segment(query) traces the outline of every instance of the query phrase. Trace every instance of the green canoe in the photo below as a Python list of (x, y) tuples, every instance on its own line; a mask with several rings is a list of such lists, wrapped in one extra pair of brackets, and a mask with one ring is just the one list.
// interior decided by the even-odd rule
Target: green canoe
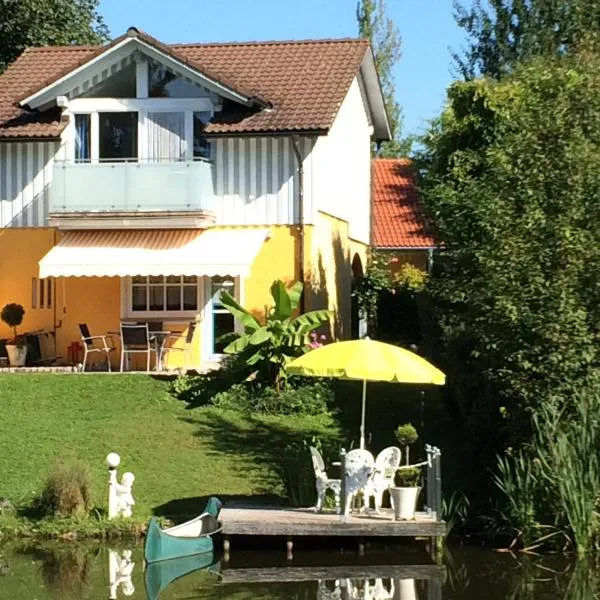
[(208, 500), (205, 510), (199, 517), (177, 526), (162, 531), (155, 517), (150, 520), (144, 546), (145, 562), (150, 563), (206, 553), (212, 553), (213, 543), (211, 536), (220, 531), (221, 527), (218, 517), (222, 504), (217, 498), (212, 497)]
[(214, 563), (214, 555), (212, 551), (206, 553), (175, 559), (151, 563), (147, 565), (144, 574), (146, 591), (148, 600), (157, 600), (161, 592), (172, 582), (200, 569), (217, 572), (219, 571), (219, 563)]

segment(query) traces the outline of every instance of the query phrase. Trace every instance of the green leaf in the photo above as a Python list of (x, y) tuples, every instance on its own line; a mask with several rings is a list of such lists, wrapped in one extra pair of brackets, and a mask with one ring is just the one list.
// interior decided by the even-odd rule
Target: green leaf
[(328, 310), (314, 310), (300, 315), (291, 321), (290, 326), (297, 331), (301, 326), (305, 332), (312, 331), (324, 323), (328, 322), (333, 313)]
[(273, 335), (266, 327), (262, 327), (253, 333), (249, 338), (249, 343), (252, 345), (258, 345), (263, 343), (273, 337)]
[(226, 290), (221, 293), (221, 303), (242, 325), (246, 333), (250, 333), (261, 327), (261, 325), (253, 315), (239, 304)]
[(297, 280), (293, 285), (288, 291), (288, 293), (290, 300), (292, 312), (298, 308), (303, 291), (303, 283)]
[(274, 308), (271, 319), (282, 320), (289, 318), (292, 312), (292, 307), (291, 300), (284, 283), (280, 280), (276, 280), (272, 285), (270, 291), (274, 301)]
[(238, 338), (227, 345), (224, 349), (224, 353), (229, 354), (238, 354), (242, 352), (249, 346), (250, 335), (243, 335)]

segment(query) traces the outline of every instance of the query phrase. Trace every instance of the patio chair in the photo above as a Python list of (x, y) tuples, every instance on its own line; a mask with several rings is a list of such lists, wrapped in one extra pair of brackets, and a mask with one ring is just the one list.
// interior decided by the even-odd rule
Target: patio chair
[(359, 449), (355, 449), (348, 452), (345, 457), (344, 466), (345, 490), (345, 497), (344, 515), (348, 515), (352, 506), (354, 500), (359, 492), (365, 492), (374, 469), (375, 461), (373, 455), (368, 451)]
[(315, 447), (310, 447), (311, 458), (315, 475), (317, 496), (316, 510), (321, 512), (326, 492), (329, 488), (334, 494), (336, 508), (339, 512), (340, 506), (341, 480), (329, 478), (326, 472), (323, 459), (319, 451)]
[(183, 346), (176, 346), (172, 344), (176, 343), (182, 336), (178, 334), (170, 334), (166, 339), (162, 351), (161, 357), (159, 358), (160, 362), (163, 362), (165, 355), (171, 352), (180, 352), (183, 357), (184, 365), (186, 373), (190, 369), (192, 362), (192, 344), (196, 328), (198, 323), (194, 320), (189, 323)]
[(155, 345), (151, 342), (148, 322), (142, 325), (136, 324), (121, 323), (120, 327), (121, 335), (121, 353), (120, 370), (122, 373), (126, 357), (131, 354), (146, 354), (147, 371), (150, 372), (150, 358), (152, 353), (157, 354)]
[(396, 470), (399, 467), (401, 458), (401, 450), (396, 447), (387, 447), (378, 454), (375, 460), (375, 464), (373, 474), (368, 483), (365, 493), (365, 508), (368, 508), (370, 496), (374, 498), (375, 510), (378, 514), (381, 508), (383, 495), (385, 491), (394, 486), (394, 478)]
[[(111, 335), (92, 336), (88, 326), (85, 322), (78, 325), (83, 343), (84, 355), (82, 372), (85, 372), (87, 360), (89, 354), (97, 353), (104, 354), (107, 364), (108, 371), (111, 372), (110, 353), (115, 350)], [(109, 339), (110, 343), (106, 341)]]

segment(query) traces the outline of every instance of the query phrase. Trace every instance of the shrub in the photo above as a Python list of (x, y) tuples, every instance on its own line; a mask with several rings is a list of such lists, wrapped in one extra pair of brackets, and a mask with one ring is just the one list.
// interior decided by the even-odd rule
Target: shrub
[(400, 445), (404, 446), (405, 450), (405, 457), (406, 465), (410, 464), (409, 463), (409, 456), (410, 446), (414, 444), (419, 439), (419, 435), (413, 425), (409, 423), (397, 427), (395, 431), (395, 436), (397, 440)]
[(174, 380), (170, 387), (170, 393), (179, 399), (189, 403), (194, 406), (199, 406), (208, 404), (215, 395), (231, 387), (236, 381), (229, 369), (224, 368), (199, 375), (181, 375)]
[(420, 467), (411, 467), (409, 468), (398, 469), (395, 474), (394, 482), (397, 487), (418, 487), (421, 485), (422, 471)]
[(89, 468), (85, 462), (78, 460), (67, 461), (57, 460), (52, 468), (36, 505), (37, 510), (44, 516), (83, 516), (92, 508), (91, 495), (91, 476)]
[(309, 384), (289, 385), (279, 393), (270, 386), (254, 382), (248, 382), (232, 385), (228, 389), (215, 394), (210, 401), (212, 405), (225, 409), (264, 414), (291, 415), (306, 415), (313, 416), (327, 413), (333, 400), (333, 392), (327, 382), (316, 381)]
[(244, 329), (243, 333), (232, 333), (222, 337), (222, 341), (228, 342), (224, 350), (225, 354), (234, 355), (243, 364), (254, 372), (257, 378), (275, 387), (278, 393), (287, 377), (284, 367), (288, 361), (303, 354), (309, 349), (310, 333), (329, 321), (331, 314), (328, 310), (317, 310), (293, 316), (294, 312), (299, 308), (303, 287), (302, 282), (296, 282), (289, 290), (281, 280), (275, 280), (270, 289), (273, 300), (273, 307), (269, 309), (263, 321), (258, 320), (252, 312), (243, 307), (227, 292), (221, 293), (221, 303), (240, 323)]
[(10, 327), (13, 329), (13, 339), (8, 341), (10, 343), (16, 344), (20, 342), (17, 332), (17, 326), (21, 325), (25, 312), (25, 310), (21, 304), (11, 303), (4, 306), (0, 314), (0, 319)]

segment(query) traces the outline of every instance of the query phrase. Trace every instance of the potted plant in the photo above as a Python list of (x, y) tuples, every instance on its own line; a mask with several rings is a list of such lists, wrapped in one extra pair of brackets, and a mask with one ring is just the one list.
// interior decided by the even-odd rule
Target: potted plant
[(417, 501), (421, 488), (421, 467), (410, 467), (410, 446), (414, 444), (419, 438), (417, 431), (410, 423), (400, 426), (396, 429), (395, 434), (399, 444), (404, 447), (405, 457), (405, 465), (396, 470), (394, 481), (395, 487), (390, 488), (390, 493), (394, 506), (395, 520), (407, 520), (414, 519)]
[(27, 353), (27, 348), (25, 336), (18, 336), (16, 327), (22, 324), (25, 311), (21, 304), (11, 303), (4, 306), (0, 315), (1, 320), (13, 329), (13, 337), (6, 342), (6, 348), (9, 360), (10, 366), (24, 366)]

